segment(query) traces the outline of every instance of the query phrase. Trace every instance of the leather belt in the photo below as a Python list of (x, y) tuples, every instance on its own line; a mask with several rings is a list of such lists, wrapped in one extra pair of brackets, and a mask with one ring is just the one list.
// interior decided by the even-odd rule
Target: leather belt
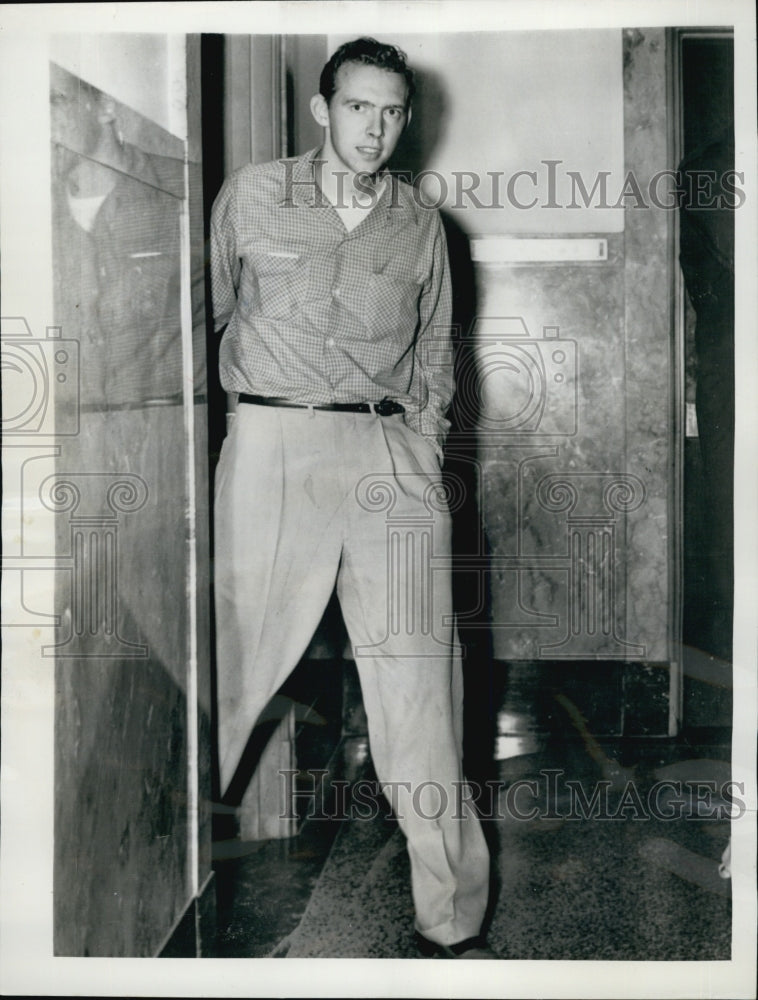
[(285, 398), (275, 397), (266, 397), (244, 393), (240, 393), (238, 397), (240, 403), (247, 403), (256, 405), (343, 412), (369, 413), (374, 412), (381, 416), (388, 416), (405, 412), (405, 408), (395, 401), (386, 397), (378, 403), (348, 403), (310, 404), (296, 403)]

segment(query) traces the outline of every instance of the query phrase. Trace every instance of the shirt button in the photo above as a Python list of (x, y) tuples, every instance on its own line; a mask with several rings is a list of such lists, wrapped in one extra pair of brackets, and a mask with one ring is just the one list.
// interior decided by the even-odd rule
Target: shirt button
[(333, 296), (334, 298), (339, 300), (341, 297), (341, 291), (338, 287), (333, 290)]
[(329, 336), (326, 340), (326, 346), (330, 348), (335, 346), (335, 342), (334, 338), (330, 337)]

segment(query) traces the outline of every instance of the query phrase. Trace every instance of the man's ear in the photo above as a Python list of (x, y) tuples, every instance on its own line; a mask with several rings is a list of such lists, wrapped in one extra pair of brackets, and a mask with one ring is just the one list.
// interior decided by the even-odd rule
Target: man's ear
[(312, 97), (310, 103), (310, 109), (315, 120), (321, 127), (328, 127), (329, 123), (329, 116), (328, 105), (324, 97), (319, 93)]
[(408, 106), (406, 114), (406, 121), (404, 126), (404, 130), (406, 130), (410, 124), (412, 116), (412, 106)]

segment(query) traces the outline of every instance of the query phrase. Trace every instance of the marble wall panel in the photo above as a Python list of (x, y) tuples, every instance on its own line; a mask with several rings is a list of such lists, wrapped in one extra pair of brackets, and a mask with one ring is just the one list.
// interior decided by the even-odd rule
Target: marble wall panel
[(186, 698), (157, 657), (145, 660), (59, 660), (56, 669), (56, 793), (54, 892), (55, 904), (54, 954), (73, 956), (152, 956), (187, 903)]
[[(56, 680), (54, 904), (57, 955), (151, 956), (157, 954), (211, 871), (211, 732), (208, 502), (205, 373), (201, 170), (199, 162), (189, 163), (189, 192), (185, 186), (185, 142), (55, 65), (51, 70), (53, 114), (53, 247), (56, 323), (63, 333), (58, 352), (71, 351), (80, 365), (65, 368), (70, 391), (56, 393), (56, 427), (60, 433), (55, 471), (39, 487), (41, 503), (56, 516), (57, 608), (61, 625), (45, 655), (55, 659)], [(199, 134), (198, 73), (188, 73), (191, 128)], [(188, 64), (200, 61), (197, 39), (187, 49)], [(195, 395), (192, 428), (187, 396)], [(188, 143), (189, 156), (198, 156), (196, 140)], [(126, 156), (134, 169), (125, 170), (119, 156)]]
[[(82, 413), (79, 435), (62, 444), (55, 478), (42, 486), (44, 504), (59, 513), (58, 554), (62, 622), (56, 655), (128, 655), (143, 658), (153, 656), (166, 665), (178, 687), (186, 688), (187, 611), (186, 607), (187, 513), (183, 409), (178, 404), (145, 408)], [(114, 616), (105, 613), (112, 607)]]
[(79, 436), (64, 443), (57, 470), (43, 501), (57, 509), (58, 608), (62, 617), (56, 647), (47, 651), (56, 657), (56, 808), (55, 853), (56, 953), (72, 955), (153, 955), (188, 901), (188, 808), (187, 653), (189, 629), (187, 599), (187, 533), (183, 411), (179, 405), (82, 414)]
[[(486, 373), (480, 399), (477, 439), (484, 524), (490, 556), (494, 656), (505, 659), (626, 659), (646, 655), (638, 639), (626, 631), (626, 575), (625, 524), (629, 508), (639, 509), (647, 501), (643, 481), (626, 460), (624, 395), (625, 371), (623, 239), (611, 236), (607, 262), (478, 268), (478, 322), (471, 335), (478, 368)], [(545, 406), (531, 405), (527, 398), (542, 391)], [(529, 380), (528, 364), (541, 364), (540, 372)], [(524, 351), (531, 362), (515, 356)]]
[[(463, 379), (476, 429), (477, 471), (487, 554), (494, 656), (505, 659), (610, 659), (664, 662), (670, 659), (675, 621), (673, 523), (674, 512), (671, 297), (671, 213), (653, 207), (643, 208), (626, 198), (624, 234), (596, 234), (608, 240), (608, 261), (476, 266), (475, 324), (468, 332), (467, 354), (479, 377)], [(664, 31), (625, 32), (624, 89), (625, 164), (644, 192), (657, 171), (667, 168), (667, 111)]]
[[(645, 646), (647, 659), (660, 662), (676, 656), (673, 639), (676, 622), (674, 583), (676, 569), (673, 532), (675, 520), (673, 368), (674, 364), (672, 252), (674, 213), (653, 207), (642, 209), (631, 207), (626, 210), (624, 264), (625, 300), (624, 314), (626, 373), (624, 394), (627, 462), (645, 481), (646, 505), (628, 516), (627, 626)], [(627, 171), (633, 173), (641, 190), (646, 191), (655, 172), (677, 166), (669, 161), (669, 103), (667, 97), (665, 29), (636, 29), (624, 32), (625, 158)]]

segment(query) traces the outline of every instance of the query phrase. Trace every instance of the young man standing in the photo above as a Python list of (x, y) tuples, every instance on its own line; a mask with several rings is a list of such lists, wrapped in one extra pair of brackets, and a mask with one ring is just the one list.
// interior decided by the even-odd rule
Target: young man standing
[(323, 147), (299, 157), (241, 169), (227, 179), (214, 205), (212, 221), (213, 304), (217, 331), (225, 328), (219, 355), (223, 388), (239, 395), (239, 407), (222, 450), (216, 480), (216, 603), (218, 646), (219, 733), (222, 791), (229, 786), (256, 718), (305, 652), (335, 585), (359, 671), (375, 771), (408, 841), (417, 941), (422, 954), (469, 958), (495, 957), (479, 935), (488, 895), (489, 854), (461, 772), (461, 666), (451, 598), (450, 518), (441, 481), (440, 465), (452, 392), (451, 289), (445, 238), (438, 212), (419, 205), (412, 189), (382, 170), (410, 119), (413, 78), (400, 49), (361, 38), (338, 49), (325, 67), (310, 109), (325, 132)]

